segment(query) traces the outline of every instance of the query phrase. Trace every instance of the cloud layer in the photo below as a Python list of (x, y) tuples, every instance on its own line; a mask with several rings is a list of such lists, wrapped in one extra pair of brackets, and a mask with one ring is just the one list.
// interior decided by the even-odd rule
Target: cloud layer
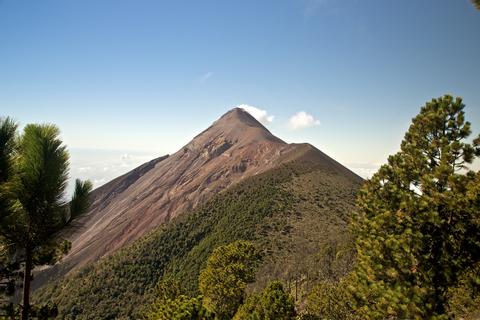
[(69, 184), (67, 190), (68, 198), (73, 192), (75, 179), (78, 178), (82, 180), (89, 180), (93, 183), (94, 189), (113, 179), (158, 156), (154, 154), (142, 153), (137, 152), (131, 153), (127, 153), (119, 151), (80, 149), (70, 149), (71, 160)]
[(274, 118), (274, 116), (273, 115), (269, 115), (267, 111), (265, 110), (260, 109), (256, 107), (244, 104), (243, 104), (236, 106), (239, 108), (243, 109), (249, 113), (256, 119), (261, 123), (264, 125), (267, 125), (273, 122)]
[(372, 177), (378, 170), (381, 166), (383, 164), (379, 163), (346, 163), (345, 166), (360, 176), (365, 179), (368, 179)]
[(300, 111), (293, 115), (289, 120), (288, 126), (293, 130), (301, 129), (320, 125), (320, 120), (316, 119), (311, 115), (303, 111)]

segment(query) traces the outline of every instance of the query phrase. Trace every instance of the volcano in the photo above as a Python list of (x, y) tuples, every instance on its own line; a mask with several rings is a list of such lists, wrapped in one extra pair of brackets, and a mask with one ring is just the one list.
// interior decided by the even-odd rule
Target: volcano
[[(90, 212), (74, 221), (74, 227), (64, 230), (63, 236), (72, 242), (71, 252), (58, 264), (35, 274), (36, 300), (42, 303), (54, 301), (59, 307), (59, 315), (64, 318), (98, 319), (97, 318), (140, 319), (145, 302), (152, 301), (157, 283), (163, 279), (178, 279), (180, 285), (192, 296), (198, 295), (197, 278), (208, 257), (217, 246), (241, 239), (251, 241), (262, 250), (263, 259), (257, 270), (255, 283), (251, 285), (253, 289), (262, 289), (272, 278), (288, 283), (299, 278), (306, 287), (312, 286), (320, 279), (334, 279), (349, 272), (354, 259), (348, 225), (355, 208), (355, 196), (362, 182), (361, 178), (310, 144), (289, 144), (276, 137), (246, 111), (237, 108), (228, 112), (173, 155), (154, 159), (92, 191)], [(323, 255), (324, 250), (343, 253), (340, 255)]]
[[(298, 159), (313, 162), (327, 171), (354, 181), (361, 181), (359, 177), (340, 164), (309, 144), (289, 144), (274, 136), (259, 122), (244, 109), (236, 108), (226, 113), (173, 155), (160, 157), (152, 160), (98, 188), (91, 193), (91, 210), (73, 223), (74, 227), (64, 231), (63, 236), (72, 242), (72, 248), (61, 264), (56, 266), (56, 276), (63, 274), (97, 260), (129, 244), (159, 226), (182, 214), (186, 214), (216, 194), (245, 179)], [(38, 280), (37, 286), (44, 281)]]

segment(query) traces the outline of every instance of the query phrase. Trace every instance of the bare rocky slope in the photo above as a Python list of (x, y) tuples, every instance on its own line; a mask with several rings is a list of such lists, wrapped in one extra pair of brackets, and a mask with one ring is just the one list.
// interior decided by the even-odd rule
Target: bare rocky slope
[(35, 287), (40, 287), (53, 273), (57, 276), (95, 261), (123, 247), (182, 213), (193, 209), (219, 192), (247, 178), (277, 167), (281, 164), (290, 162), (300, 157), (310, 157), (320, 167), (355, 181), (361, 181), (359, 177), (309, 144), (288, 144), (273, 135), (261, 124), (243, 109), (235, 108), (224, 115), (173, 155), (157, 158), (108, 183), (92, 192), (92, 204), (90, 212), (76, 221), (73, 228), (65, 230), (64, 234), (72, 243), (72, 249), (62, 262), (51, 270), (38, 275)]

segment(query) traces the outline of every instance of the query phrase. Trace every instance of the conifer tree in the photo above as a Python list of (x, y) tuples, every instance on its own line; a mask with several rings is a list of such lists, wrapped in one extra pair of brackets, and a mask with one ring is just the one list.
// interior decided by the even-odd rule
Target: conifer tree
[(210, 312), (214, 313), (217, 319), (231, 319), (236, 312), (239, 306), (243, 303), (245, 296), (245, 289), (247, 284), (253, 282), (255, 278), (255, 271), (259, 256), (258, 252), (252, 243), (240, 240), (227, 245), (216, 248), (208, 259), (206, 267), (201, 273), (199, 277), (199, 289), (203, 296), (203, 304)]
[(192, 298), (185, 295), (180, 295), (172, 299), (170, 298), (163, 300), (157, 300), (151, 307), (150, 311), (144, 316), (148, 320), (212, 320), (214, 319), (205, 309), (202, 304), (201, 298)]
[(401, 144), (401, 150), (388, 158), (388, 162), (363, 186), (358, 199), (359, 211), (353, 224), (353, 229), (356, 234), (357, 265), (353, 276), (355, 284), (349, 287), (356, 299), (358, 310), (365, 318), (376, 319), (394, 318), (439, 319), (447, 317), (447, 289), (456, 286), (462, 271), (480, 261), (480, 213), (479, 172), (467, 171), (467, 167), (480, 153), (480, 137), (474, 139), (472, 144), (465, 141), (471, 133), (470, 123), (465, 121), (463, 100), (446, 95), (427, 103), (413, 120)]
[[(92, 187), (90, 182), (81, 182), (77, 179), (75, 191), (70, 206), (63, 199), (68, 177), (69, 156), (65, 146), (59, 138), (59, 131), (56, 126), (48, 124), (40, 125), (30, 124), (25, 127), (22, 135), (17, 136), (17, 126), (10, 118), (0, 119), (0, 243), (3, 259), (23, 271), (23, 290), (22, 319), (27, 319), (32, 312), (30, 304), (30, 285), (32, 278), (32, 271), (35, 266), (54, 263), (71, 248), (69, 243), (58, 238), (56, 234), (75, 217), (84, 212), (88, 207), (88, 194)], [(9, 279), (9, 275), (4, 272), (3, 279)], [(10, 274), (16, 270), (9, 270)]]
[(273, 281), (259, 294), (250, 295), (245, 302), (238, 310), (233, 319), (234, 320), (268, 320), (272, 319), (281, 320), (290, 320), (295, 319), (296, 316), (295, 305), (292, 298), (285, 291), (280, 281)]
[(173, 279), (163, 279), (156, 285), (155, 292), (155, 300), (153, 304), (148, 306), (145, 311), (142, 312), (144, 318), (148, 320), (206, 320), (213, 319), (213, 316), (203, 307), (201, 297), (189, 297), (184, 287), (181, 286), (179, 282)]
[(354, 319), (352, 303), (352, 297), (348, 290), (349, 280), (349, 276), (347, 276), (340, 281), (336, 282), (328, 280), (324, 280), (318, 283), (310, 292), (307, 298), (306, 307), (307, 314), (315, 318), (329, 320), (344, 319)]
[[(11, 204), (5, 192), (1, 192), (6, 181), (8, 181), (12, 175), (13, 160), (12, 155), (15, 149), (15, 144), (17, 124), (9, 118), (0, 119), (0, 219), (9, 209)], [(0, 316), (2, 311), (7, 314), (12, 314), (13, 310), (8, 297), (14, 293), (15, 283), (18, 268), (18, 264), (11, 260), (13, 249), (8, 240), (0, 232)]]

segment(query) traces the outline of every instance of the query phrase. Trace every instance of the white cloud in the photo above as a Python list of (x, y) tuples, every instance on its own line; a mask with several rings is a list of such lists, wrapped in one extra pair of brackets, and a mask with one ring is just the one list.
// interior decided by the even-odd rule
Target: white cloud
[(203, 74), (200, 79), (202, 81), (200, 82), (205, 82), (215, 74), (212, 72), (208, 72), (204, 74)]
[(100, 186), (104, 184), (105, 184), (106, 180), (106, 178), (103, 178), (99, 179), (95, 179), (93, 180), (93, 184), (95, 187)]
[(303, 111), (300, 111), (295, 114), (291, 117), (290, 117), (288, 125), (293, 130), (306, 128), (320, 125), (320, 120), (316, 119), (311, 115)]
[(369, 179), (370, 178), (378, 171), (382, 164), (380, 163), (347, 163), (346, 166), (348, 168), (360, 176), (365, 179)]
[(256, 107), (244, 104), (242, 104), (237, 106), (237, 107), (242, 109), (251, 114), (254, 118), (260, 122), (265, 125), (267, 125), (273, 122), (274, 118), (274, 116), (273, 115), (269, 115), (267, 111), (265, 110), (260, 109)]
[(78, 168), (78, 172), (83, 173), (91, 171), (93, 169), (89, 166), (85, 166), (87, 167), (80, 167)]

